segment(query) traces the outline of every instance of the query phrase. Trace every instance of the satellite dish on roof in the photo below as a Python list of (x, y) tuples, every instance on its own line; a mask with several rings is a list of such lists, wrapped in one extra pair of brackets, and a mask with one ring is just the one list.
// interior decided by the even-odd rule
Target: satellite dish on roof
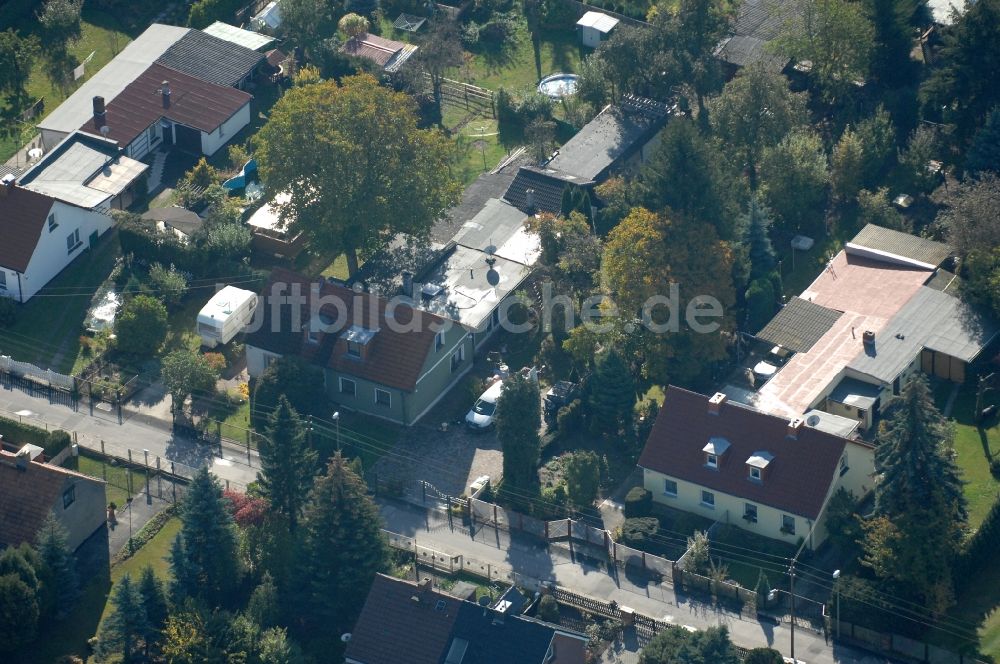
[(816, 427), (820, 422), (820, 417), (814, 414), (808, 417), (806, 421), (807, 426)]
[(344, 643), (348, 643), (351, 639), (353, 634), (349, 633), (345, 633), (341, 635), (340, 640)]
[(489, 285), (495, 287), (499, 284), (500, 278), (500, 273), (491, 267), (487, 272), (486, 278)]

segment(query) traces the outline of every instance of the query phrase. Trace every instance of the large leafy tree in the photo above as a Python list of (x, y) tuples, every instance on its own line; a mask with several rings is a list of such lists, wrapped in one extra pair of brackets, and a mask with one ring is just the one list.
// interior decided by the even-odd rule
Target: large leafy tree
[(281, 4), (281, 12), (283, 28), (287, 34), (295, 35), (296, 42), (303, 47), (310, 58), (315, 59), (324, 48), (324, 43), (335, 36), (338, 28), (338, 21), (343, 11), (343, 3), (335, 3), (324, 0), (283, 0)]
[(203, 354), (193, 352), (186, 349), (180, 349), (171, 352), (163, 358), (161, 365), (161, 372), (163, 381), (172, 398), (175, 408), (180, 408), (188, 396), (198, 393), (214, 393), (216, 384), (220, 374), (219, 369), (211, 364)]
[(756, 188), (756, 174), (763, 151), (777, 144), (790, 130), (804, 125), (807, 119), (805, 93), (792, 93), (785, 77), (768, 71), (760, 64), (744, 68), (724, 87), (722, 93), (710, 102), (710, 115), (713, 131), (735, 156), (738, 168), (746, 170), (752, 188)]
[(811, 75), (827, 101), (832, 102), (842, 100), (857, 89), (856, 82), (864, 82), (870, 74), (874, 32), (861, 4), (844, 0), (804, 0), (801, 6), (801, 13), (787, 22), (776, 42), (778, 50), (797, 62), (808, 61), (812, 63)]
[(317, 454), (307, 446), (305, 426), (285, 396), (281, 396), (276, 410), (270, 415), (266, 432), (259, 446), (261, 469), (258, 473), (258, 486), (274, 511), (286, 519), (290, 530), (295, 530), (317, 470)]
[(1000, 176), (990, 173), (983, 173), (978, 180), (969, 180), (960, 185), (949, 197), (948, 206), (938, 214), (937, 222), (946, 229), (949, 242), (964, 257), (978, 251), (988, 251), (1000, 246)]
[(703, 631), (691, 632), (680, 627), (670, 627), (655, 636), (643, 649), (639, 660), (640, 664), (677, 664), (681, 662), (685, 664), (737, 664), (741, 661), (729, 638), (727, 627), (712, 627)]
[(410, 97), (382, 86), (370, 75), (344, 77), (342, 85), (329, 80), (290, 89), (273, 108), (269, 121), (254, 138), (263, 178), (270, 190), (290, 192), (290, 202), (282, 207), (282, 216), (294, 230), (301, 230), (314, 250), (335, 254), (346, 253), (350, 275), (358, 273), (360, 251), (377, 249), (399, 232), (424, 236), (434, 222), (459, 200), (460, 188), (450, 169), (455, 153), (454, 144), (439, 131), (418, 129), (415, 105)]
[(147, 295), (137, 295), (125, 303), (115, 322), (116, 343), (119, 351), (125, 354), (137, 357), (148, 357), (154, 355), (166, 338), (168, 328), (167, 323), (168, 314), (165, 306), (158, 300)]
[(932, 72), (921, 88), (921, 95), (927, 115), (957, 124), (958, 138), (964, 139), (972, 135), (986, 117), (987, 113), (1000, 102), (1000, 86), (996, 85), (996, 72), (1000, 70), (1000, 49), (995, 48), (1000, 41), (1000, 0), (980, 0), (968, 7), (955, 23), (943, 30), (943, 46), (937, 59), (940, 64)]
[(360, 609), (376, 573), (383, 569), (387, 560), (387, 548), (380, 529), (381, 521), (377, 507), (368, 495), (364, 482), (350, 467), (347, 461), (338, 453), (331, 460), (325, 474), (317, 478), (313, 487), (303, 523), (304, 537), (298, 568), (301, 580), (302, 598), (296, 605), (305, 624), (338, 634), (349, 628)]
[(503, 488), (516, 496), (533, 495), (537, 489), (537, 469), (540, 447), (539, 433), (540, 421), (540, 398), (538, 385), (528, 377), (516, 373), (505, 382), (496, 408), (495, 417), (497, 436), (501, 444), (503, 453)]
[(826, 156), (820, 136), (811, 130), (795, 130), (774, 147), (765, 151), (761, 171), (764, 182), (764, 193), (771, 208), (778, 214), (785, 230), (792, 231), (806, 230), (815, 225), (826, 206), (828, 184), (830, 179)]
[(967, 519), (966, 503), (952, 445), (953, 429), (936, 408), (926, 379), (920, 373), (907, 383), (887, 422), (879, 432), (875, 454), (875, 463), (879, 478), (875, 492), (875, 518), (865, 524), (864, 563), (900, 591), (914, 596), (935, 610), (944, 610), (953, 600), (951, 577), (952, 558), (960, 548)]
[(703, 102), (706, 95), (722, 84), (721, 66), (714, 54), (717, 45), (729, 30), (730, 16), (725, 13), (724, 4), (708, 0), (681, 0), (674, 11), (668, 4), (660, 4), (654, 13), (653, 24), (656, 31), (660, 32), (662, 41), (670, 50), (677, 65), (680, 80), (691, 87), (701, 112), (705, 111)]
[(432, 23), (423, 43), (415, 55), (415, 59), (421, 73), (425, 73), (430, 78), (434, 100), (440, 116), (442, 99), (442, 86), (447, 73), (463, 64), (463, 51), (458, 24), (453, 20), (442, 16)]
[(1000, 107), (995, 107), (988, 116), (984, 125), (976, 134), (966, 156), (965, 167), (968, 172), (975, 176), (982, 172), (991, 172), (1000, 175)]
[[(643, 313), (655, 327), (644, 326), (633, 334), (633, 347), (647, 377), (661, 384), (671, 382), (690, 385), (709, 365), (726, 357), (726, 332), (733, 329), (732, 311), (736, 302), (732, 276), (733, 254), (729, 244), (720, 240), (713, 228), (681, 217), (670, 217), (637, 207), (609, 234), (602, 257), (603, 284), (624, 320), (629, 321)], [(688, 319), (687, 312), (703, 311), (714, 298), (722, 317)], [(653, 297), (672, 299), (674, 289), (677, 293), (676, 302), (657, 304)]]
[(8, 28), (0, 33), (0, 92), (7, 94), (10, 98), (16, 101), (26, 96), (26, 87), (39, 47), (38, 40), (33, 36), (22, 37), (15, 30)]
[(717, 145), (703, 136), (693, 122), (675, 118), (663, 131), (660, 142), (642, 170), (639, 184), (645, 207), (651, 210), (669, 208), (674, 212), (714, 227), (718, 235), (724, 239), (732, 238), (738, 213), (735, 203), (733, 178), (727, 168), (727, 163)]
[(207, 467), (202, 467), (189, 485), (181, 513), (182, 526), (170, 559), (174, 570), (175, 595), (202, 599), (213, 607), (225, 603), (240, 581), (241, 572), (237, 551), (237, 541), (235, 527), (218, 479), (209, 474)]

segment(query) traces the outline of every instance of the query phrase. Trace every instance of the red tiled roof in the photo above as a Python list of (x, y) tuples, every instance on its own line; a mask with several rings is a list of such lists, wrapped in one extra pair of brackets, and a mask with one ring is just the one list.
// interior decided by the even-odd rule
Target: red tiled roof
[(404, 661), (408, 664), (438, 664), (447, 648), (462, 601), (432, 589), (425, 590), (411, 583), (377, 575), (346, 649), (346, 657), (367, 664), (393, 664)]
[[(641, 467), (704, 487), (811, 519), (817, 518), (836, 474), (847, 440), (801, 424), (794, 439), (788, 436), (789, 420), (726, 401), (721, 407), (717, 416), (709, 413), (709, 397), (671, 386), (667, 391), (663, 405), (638, 463)], [(747, 459), (757, 451), (766, 451), (774, 456), (765, 471), (761, 483), (748, 479)], [(711, 438), (723, 438), (731, 445), (720, 458), (718, 470), (707, 468), (704, 448)]]
[[(388, 300), (369, 293), (356, 293), (351, 289), (324, 281), (314, 282), (299, 274), (277, 268), (272, 273), (270, 282), (262, 294), (263, 324), (259, 330), (248, 335), (247, 344), (283, 355), (298, 354), (315, 364), (394, 388), (412, 391), (421, 376), (426, 359), (433, 347), (437, 326), (446, 326), (451, 322), (433, 314), (401, 304), (392, 309), (394, 331), (389, 324), (386, 313)], [(280, 306), (280, 320), (273, 324), (274, 308), (271, 303), (271, 286), (276, 283), (286, 284), (283, 294), (288, 294), (292, 284), (298, 284), (310, 304), (315, 285), (323, 297), (343, 305), (341, 309), (332, 305), (324, 305), (321, 312), (330, 318), (325, 322), (334, 332), (322, 335), (318, 345), (307, 343), (302, 329), (310, 320), (312, 304), (302, 307), (297, 321), (292, 320), (292, 306)], [(336, 343), (340, 333), (356, 323), (370, 330), (377, 320), (378, 331), (369, 343), (364, 360), (348, 357), (345, 345)]]
[(7, 546), (16, 546), (23, 542), (35, 542), (37, 533), (45, 519), (69, 485), (71, 479), (84, 480), (101, 484), (102, 481), (64, 468), (29, 461), (24, 470), (17, 469), (16, 454), (0, 450), (0, 548)]
[(341, 47), (341, 52), (353, 56), (366, 58), (376, 62), (380, 67), (385, 67), (395, 54), (405, 47), (406, 43), (386, 39), (375, 35), (365, 34), (349, 40)]
[[(129, 144), (151, 125), (162, 117), (183, 125), (209, 133), (215, 130), (251, 100), (252, 96), (240, 90), (207, 82), (159, 64), (153, 64), (106, 105), (105, 123), (109, 128), (108, 138), (118, 141), (123, 147)], [(80, 129), (93, 134), (100, 134), (100, 128), (91, 117)], [(164, 107), (161, 91), (163, 81), (168, 81), (171, 94), (169, 106)]]
[(0, 184), (0, 266), (22, 273), (26, 271), (45, 225), (47, 217), (54, 203), (52, 198), (17, 186)]

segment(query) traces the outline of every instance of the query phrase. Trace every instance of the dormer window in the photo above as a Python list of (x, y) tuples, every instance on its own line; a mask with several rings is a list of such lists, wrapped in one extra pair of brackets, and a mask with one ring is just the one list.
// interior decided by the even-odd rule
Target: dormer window
[(361, 346), (358, 342), (348, 341), (347, 344), (347, 354), (353, 357), (360, 358), (361, 356)]
[(772, 454), (766, 451), (756, 451), (747, 459), (746, 463), (748, 470), (748, 479), (752, 481), (759, 482), (763, 481), (765, 472), (774, 458)]
[(346, 343), (346, 354), (350, 357), (360, 359), (364, 359), (367, 351), (367, 347), (378, 332), (378, 329), (370, 329), (362, 327), (358, 325), (352, 325), (343, 334), (343, 338)]
[(705, 454), (705, 466), (711, 469), (718, 469), (720, 464), (720, 460), (729, 448), (730, 444), (726, 439), (717, 437), (712, 437), (702, 450)]
[(435, 350), (440, 350), (444, 346), (445, 342), (445, 333), (442, 329), (442, 331), (437, 332), (435, 339)]

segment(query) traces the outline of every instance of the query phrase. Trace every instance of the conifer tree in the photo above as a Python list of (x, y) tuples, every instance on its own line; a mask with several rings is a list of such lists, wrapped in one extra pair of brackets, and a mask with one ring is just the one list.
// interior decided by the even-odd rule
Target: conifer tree
[(970, 174), (976, 175), (984, 171), (990, 171), (994, 173), (1000, 173), (1000, 107), (995, 107), (989, 114), (983, 127), (979, 129), (966, 156), (965, 165)]
[(621, 354), (613, 348), (598, 356), (590, 400), (592, 411), (592, 428), (597, 432), (615, 436), (623, 430), (630, 431), (633, 420), (633, 411), (636, 399), (634, 380)]
[(496, 423), (497, 436), (503, 450), (503, 488), (518, 493), (535, 493), (537, 484), (537, 467), (540, 445), (539, 437), (540, 417), (540, 396), (537, 384), (528, 377), (516, 373), (505, 382), (497, 406), (494, 418)]
[(69, 548), (65, 529), (50, 511), (38, 535), (38, 552), (43, 565), (39, 571), (42, 591), (42, 615), (54, 615), (58, 620), (67, 616), (79, 594), (79, 581), (73, 556)]
[(381, 531), (381, 519), (377, 507), (368, 495), (364, 482), (350, 467), (346, 460), (338, 452), (330, 461), (326, 473), (316, 478), (305, 512), (302, 526), (303, 541), (298, 568), (302, 597), (295, 603), (305, 624), (338, 634), (351, 626), (366, 597), (375, 574), (386, 566), (387, 550)]
[(774, 249), (769, 236), (769, 229), (772, 222), (770, 213), (766, 206), (756, 196), (750, 200), (748, 212), (745, 218), (744, 243), (748, 249), (750, 264), (750, 280), (768, 277), (777, 265), (777, 261)]
[(875, 518), (865, 523), (865, 557), (862, 562), (898, 591), (913, 595), (934, 610), (943, 610), (952, 603), (951, 565), (964, 537), (967, 514), (961, 479), (952, 448), (953, 430), (936, 408), (925, 377), (920, 374), (910, 380), (879, 435), (875, 452), (876, 471), (880, 474), (875, 493)]
[(167, 600), (162, 581), (156, 576), (151, 565), (147, 564), (142, 570), (138, 586), (138, 591), (147, 619), (147, 629), (144, 635), (147, 655), (152, 644), (159, 640), (169, 614)]
[(239, 582), (240, 572), (235, 528), (218, 480), (209, 474), (204, 466), (195, 476), (189, 486), (181, 514), (182, 527), (179, 535), (180, 543), (175, 543), (175, 549), (179, 550), (182, 560), (172, 562), (180, 573), (177, 583), (187, 585), (177, 587), (188, 596), (205, 600), (212, 606), (219, 606)]
[(281, 613), (278, 590), (270, 574), (265, 572), (260, 584), (253, 591), (247, 604), (246, 615), (262, 629), (270, 628), (278, 624)]
[(116, 584), (112, 601), (114, 608), (106, 622), (100, 637), (100, 650), (102, 655), (121, 654), (125, 663), (139, 660), (141, 642), (150, 631), (144, 604), (137, 585), (133, 583), (127, 573)]
[(270, 415), (265, 437), (260, 444), (261, 470), (258, 474), (258, 484), (264, 496), (269, 502), (272, 510), (283, 516), (288, 522), (290, 531), (294, 532), (316, 471), (317, 452), (308, 448), (304, 425), (286, 397), (282, 395), (279, 399), (277, 409)]

